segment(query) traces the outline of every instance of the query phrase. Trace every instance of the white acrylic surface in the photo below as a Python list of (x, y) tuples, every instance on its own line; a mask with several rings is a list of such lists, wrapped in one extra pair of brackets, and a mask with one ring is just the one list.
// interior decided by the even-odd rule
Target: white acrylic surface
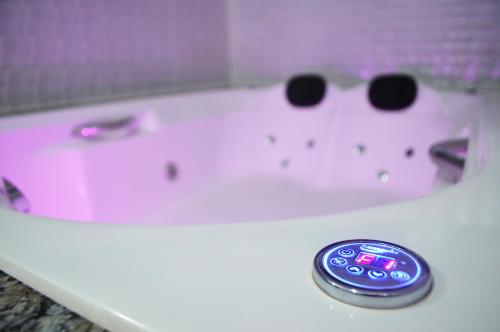
[[(285, 83), (269, 88), (228, 93), (219, 99), (234, 100), (232, 104), (210, 106), (218, 112), (206, 113), (207, 97), (190, 96), (197, 104), (184, 97), (184, 109), (190, 104), (194, 111), (191, 117), (178, 118), (184, 110), (173, 100), (161, 99), (128, 105), (122, 114), (135, 116), (139, 133), (121, 139), (83, 140), (70, 135), (75, 126), (102, 118), (109, 109), (92, 108), (78, 119), (58, 122), (55, 115), (51, 124), (18, 128), (0, 132), (1, 159), (0, 175), (13, 182), (31, 202), (31, 214), (61, 219), (106, 223), (140, 223), (185, 224), (250, 222), (315, 216), (342, 212), (401, 201), (430, 194), (436, 181), (437, 166), (432, 162), (428, 152), (432, 144), (453, 137), (453, 126), (467, 129), (471, 126), (445, 114), (446, 106), (440, 96), (425, 86), (420, 87), (417, 102), (404, 112), (391, 113), (375, 110), (367, 101), (367, 84), (344, 92), (331, 84), (323, 101), (315, 107), (302, 109), (290, 105), (285, 98)], [(167, 164), (175, 165), (178, 177), (172, 180), (167, 179)], [(411, 157), (405, 156), (408, 149), (415, 151)], [(357, 146), (363, 146), (363, 153), (356, 153)]]

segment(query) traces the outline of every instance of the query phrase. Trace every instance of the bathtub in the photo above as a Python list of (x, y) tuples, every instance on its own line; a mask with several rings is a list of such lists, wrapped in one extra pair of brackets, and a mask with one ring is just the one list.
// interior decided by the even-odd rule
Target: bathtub
[[(270, 87), (191, 93), (110, 103), (0, 119), (0, 176), (4, 183), (3, 206), (0, 210), (0, 268), (36, 289), (104, 327), (115, 331), (193, 331), (197, 330), (238, 331), (272, 330), (305, 331), (388, 329), (398, 326), (410, 330), (494, 330), (500, 326), (497, 310), (500, 305), (500, 260), (495, 253), (500, 249), (498, 196), (500, 192), (500, 93), (487, 90), (472, 94), (437, 91), (420, 83), (417, 101), (403, 112), (383, 112), (374, 108), (367, 99), (368, 84), (342, 90), (330, 83), (321, 102), (311, 107), (298, 107), (287, 102), (285, 83)], [(371, 238), (399, 243), (418, 252), (430, 263), (435, 283), (430, 295), (413, 306), (395, 310), (376, 310), (351, 306), (326, 296), (311, 279), (313, 256), (328, 243), (355, 238)], [(459, 139), (468, 141), (464, 167), (459, 170), (430, 157), (430, 150), (437, 144)]]

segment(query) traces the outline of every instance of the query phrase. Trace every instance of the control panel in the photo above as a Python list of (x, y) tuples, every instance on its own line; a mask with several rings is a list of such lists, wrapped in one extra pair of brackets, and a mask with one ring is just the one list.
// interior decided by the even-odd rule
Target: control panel
[(428, 294), (432, 286), (432, 279), (429, 266), (419, 255), (401, 246), (387, 242), (371, 240), (351, 240), (334, 243), (324, 248), (316, 255), (313, 274), (314, 280), (327, 294), (344, 302), (360, 306), (376, 308), (392, 308), (404, 306), (416, 302)]

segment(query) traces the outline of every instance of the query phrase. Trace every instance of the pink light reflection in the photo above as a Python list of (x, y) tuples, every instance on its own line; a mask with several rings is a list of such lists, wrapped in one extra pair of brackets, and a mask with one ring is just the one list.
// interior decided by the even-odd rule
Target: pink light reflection
[(96, 127), (84, 127), (86, 128), (82, 128), (80, 132), (83, 137), (94, 137), (98, 135), (99, 133), (99, 129)]

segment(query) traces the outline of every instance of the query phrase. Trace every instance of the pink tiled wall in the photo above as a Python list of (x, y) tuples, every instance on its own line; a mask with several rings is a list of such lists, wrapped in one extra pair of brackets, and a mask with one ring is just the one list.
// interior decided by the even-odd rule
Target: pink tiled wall
[(1, 0), (0, 5), (0, 113), (27, 111), (115, 98), (119, 97), (215, 86), (224, 86), (227, 82), (228, 69), (225, 0), (6, 0)]
[(403, 70), (414, 73), (424, 78), (453, 83), (475, 84), (500, 80), (500, 0), (332, 0), (244, 0), (240, 1), (228, 1), (228, 9), (233, 83), (283, 79), (298, 71), (318, 71), (338, 79), (368, 79), (378, 73)]
[(452, 84), (473, 85), (500, 82), (500, 0), (494, 0), (178, 0), (0, 0), (0, 114), (48, 109), (55, 107), (112, 99), (191, 89), (198, 89), (283, 80), (297, 72), (312, 71), (323, 73), (332, 79), (349, 81), (366, 80), (378, 73), (393, 71), (408, 71), (422, 78)]

